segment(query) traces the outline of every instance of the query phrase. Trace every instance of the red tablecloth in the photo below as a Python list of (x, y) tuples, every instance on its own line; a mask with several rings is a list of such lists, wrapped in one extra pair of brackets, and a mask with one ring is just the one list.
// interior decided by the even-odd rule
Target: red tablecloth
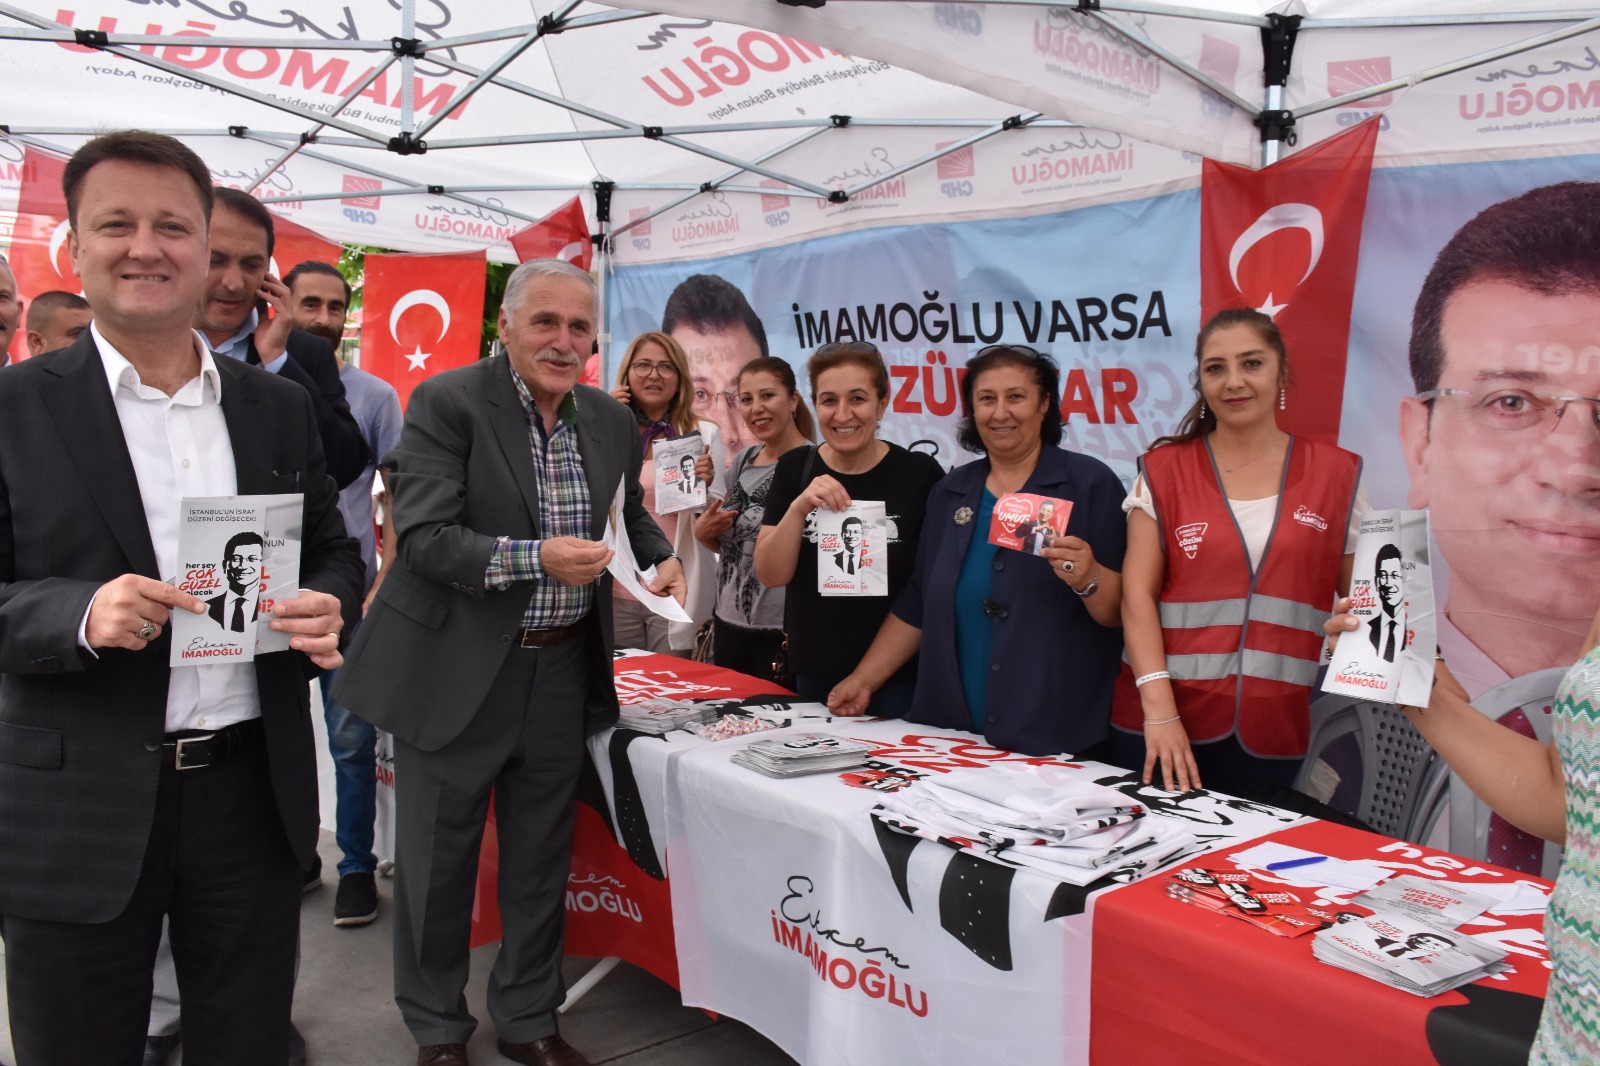
[[(1530, 953), (1512, 952), (1513, 971), (1427, 1000), (1314, 960), (1309, 936), (1289, 940), (1166, 897), (1164, 874), (1102, 895), (1094, 912), (1091, 1062), (1107, 1066), (1164, 1061), (1192, 1066), (1260, 1064), (1306, 1066), (1433, 1064), (1482, 1066), (1502, 1062), (1525, 1062), (1548, 977), (1539, 916), (1508, 917), (1498, 935)], [(1339, 858), (1378, 860), (1406, 872), (1461, 882), (1547, 881), (1324, 822), (1284, 830), (1266, 839)], [(1220, 852), (1185, 865), (1233, 869)], [(1492, 924), (1469, 924), (1463, 928), (1478, 935), (1492, 930)]]

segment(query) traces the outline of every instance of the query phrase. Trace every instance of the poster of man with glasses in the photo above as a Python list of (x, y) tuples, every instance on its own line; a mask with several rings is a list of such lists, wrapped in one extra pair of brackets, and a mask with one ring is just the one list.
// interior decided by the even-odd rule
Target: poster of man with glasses
[(1600, 253), (1600, 183), (1569, 182), (1537, 188), (1484, 209), (1459, 229), (1436, 256), (1415, 304), (1408, 359), (1415, 394), (1400, 403), (1400, 439), (1410, 479), (1409, 506), (1429, 508), (1435, 541), (1449, 575), (1448, 595), (1439, 619), (1439, 646), (1452, 671), (1474, 696), (1512, 677), (1574, 661), (1600, 595)]

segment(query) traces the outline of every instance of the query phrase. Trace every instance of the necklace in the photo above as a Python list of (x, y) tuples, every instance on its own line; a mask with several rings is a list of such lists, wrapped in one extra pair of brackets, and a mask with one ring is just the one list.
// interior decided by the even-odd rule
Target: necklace
[[(1229, 464), (1222, 464), (1223, 472), (1230, 473), (1258, 460), (1276, 448), (1280, 440), (1273, 440), (1254, 455), (1246, 459)], [(1213, 443), (1213, 455), (1217, 454)]]
[(1254, 462), (1265, 455), (1270, 448), (1270, 445), (1250, 458), (1236, 463), (1232, 465), (1224, 465), (1223, 468), (1225, 472), (1231, 473), (1236, 469)]

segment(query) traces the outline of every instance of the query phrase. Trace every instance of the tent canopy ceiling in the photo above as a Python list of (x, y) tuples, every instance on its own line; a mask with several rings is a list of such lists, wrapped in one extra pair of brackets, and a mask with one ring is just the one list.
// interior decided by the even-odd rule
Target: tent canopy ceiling
[[(766, 0), (653, 0), (648, 11), (583, 2), (551, 5), (503, 0), (355, 0), (327, 11), (197, 0), (60, 0), (59, 4), (0, 5), (0, 111), (13, 161), (19, 145), (68, 152), (97, 130), (135, 126), (170, 132), (196, 147), (222, 183), (251, 188), (284, 214), (334, 239), (425, 252), (487, 247), (494, 258), (513, 259), (508, 236), (578, 193), (595, 222), (597, 185), (608, 195), (619, 260), (693, 257), (869, 224), (999, 211), (1021, 214), (1192, 183), (1201, 157), (1255, 165), (1265, 158), (1258, 118), (1269, 109), (1288, 146), (1310, 144), (1373, 112), (1393, 121), (1380, 144), (1380, 160), (1449, 160), (1594, 145), (1591, 121), (1600, 117), (1600, 61), (1589, 44), (1600, 21), (1600, 6), (1559, 0), (1106, 1), (1097, 5), (831, 0), (815, 9)], [(1282, 89), (1263, 88), (1270, 70)]]

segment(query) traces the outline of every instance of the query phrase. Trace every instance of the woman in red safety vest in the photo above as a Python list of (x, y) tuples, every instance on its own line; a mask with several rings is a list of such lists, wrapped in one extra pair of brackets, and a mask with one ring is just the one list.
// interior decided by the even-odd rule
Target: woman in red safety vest
[(1126, 658), (1113, 701), (1114, 753), (1129, 767), (1141, 766), (1147, 784), (1159, 762), (1165, 788), (1183, 791), (1202, 786), (1240, 794), (1289, 786), (1307, 750), (1310, 694), (1319, 665), (1328, 603), (1349, 589), (1353, 518), (1367, 508), (1359, 488), (1361, 457), (1330, 444), (1293, 437), (1279, 428), (1276, 415), (1286, 403), (1287, 359), (1280, 332), (1267, 315), (1239, 308), (1214, 315), (1197, 337), (1197, 401), (1172, 436), (1160, 438), (1140, 462), (1141, 473), (1127, 502), (1129, 525), (1122, 597)]

